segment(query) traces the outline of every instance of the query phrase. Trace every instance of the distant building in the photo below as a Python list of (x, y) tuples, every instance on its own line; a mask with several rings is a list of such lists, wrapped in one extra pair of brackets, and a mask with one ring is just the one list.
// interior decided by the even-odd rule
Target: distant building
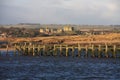
[(65, 27), (57, 29), (52, 28), (54, 29), (50, 28), (46, 27), (47, 28), (42, 28), (38, 31), (40, 31), (40, 33), (49, 34), (53, 34), (65, 32), (72, 32), (73, 31), (73, 27), (67, 26), (65, 26)]
[(49, 33), (50, 31), (50, 29), (46, 27), (45, 32)]
[(54, 33), (54, 30), (52, 29), (49, 30), (51, 31), (49, 32)]
[(44, 29), (40, 29), (40, 33), (44, 33)]
[(57, 33), (62, 33), (64, 31), (61, 29), (57, 29)]
[(42, 28), (38, 31), (40, 31), (40, 33), (49, 34), (53, 34), (55, 32), (54, 29), (49, 28), (45, 27), (47, 28)]
[(66, 25), (63, 29), (64, 32), (73, 31), (73, 27), (67, 26)]

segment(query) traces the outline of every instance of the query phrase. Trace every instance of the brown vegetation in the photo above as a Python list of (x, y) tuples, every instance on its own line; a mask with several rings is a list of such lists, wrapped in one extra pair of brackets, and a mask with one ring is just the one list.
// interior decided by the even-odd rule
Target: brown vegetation
[(83, 35), (69, 36), (57, 36), (45, 37), (41, 37), (27, 38), (0, 38), (0, 41), (4, 41), (15, 42), (22, 42), (27, 41), (25, 42), (32, 41), (30, 42), (37, 41), (45, 44), (46, 43), (73, 43), (88, 42), (120, 42), (120, 33), (109, 33), (111, 34), (101, 35), (89, 35), (91, 36)]

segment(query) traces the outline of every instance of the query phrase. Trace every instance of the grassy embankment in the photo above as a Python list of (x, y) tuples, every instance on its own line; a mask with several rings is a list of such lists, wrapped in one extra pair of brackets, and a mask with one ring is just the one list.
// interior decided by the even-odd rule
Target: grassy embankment
[(86, 35), (82, 35), (68, 36), (56, 36), (44, 37), (40, 37), (26, 38), (0, 38), (0, 41), (5, 41), (14, 42), (18, 42), (27, 41), (25, 42), (34, 41), (39, 41), (43, 43), (43, 44), (50, 43), (67, 43), (65, 44), (74, 43), (83, 43), (87, 42), (85, 43), (94, 42), (120, 42), (120, 34), (114, 33), (110, 33), (112, 34), (100, 35), (92, 35), (88, 36)]

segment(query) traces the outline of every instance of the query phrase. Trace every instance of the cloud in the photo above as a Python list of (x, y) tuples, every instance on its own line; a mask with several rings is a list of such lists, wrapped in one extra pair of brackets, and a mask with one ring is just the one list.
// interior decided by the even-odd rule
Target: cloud
[(19, 23), (23, 22), (48, 23), (61, 23), (82, 24), (120, 24), (120, 15), (119, 17), (120, 10), (119, 6), (120, 4), (120, 0), (1, 0), (0, 5), (0, 10), (3, 12), (0, 12), (0, 23)]

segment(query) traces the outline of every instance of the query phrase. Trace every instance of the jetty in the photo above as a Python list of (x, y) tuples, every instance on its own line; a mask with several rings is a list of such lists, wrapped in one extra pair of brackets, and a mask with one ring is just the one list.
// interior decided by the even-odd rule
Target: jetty
[[(119, 58), (120, 56), (120, 44), (117, 42), (104, 42), (106, 43), (100, 42), (87, 42), (75, 43), (75, 42), (72, 44), (41, 44), (38, 42), (33, 42), (35, 43), (29, 42), (22, 42), (18, 43), (14, 43), (13, 52), (14, 50), (14, 55), (17, 56), (15, 55), (24, 56), (63, 56), (68, 57), (70, 56), (75, 57), (79, 57), (90, 58), (88, 57), (97, 58)], [(9, 49), (8, 45), (6, 48), (6, 55), (8, 55)]]

